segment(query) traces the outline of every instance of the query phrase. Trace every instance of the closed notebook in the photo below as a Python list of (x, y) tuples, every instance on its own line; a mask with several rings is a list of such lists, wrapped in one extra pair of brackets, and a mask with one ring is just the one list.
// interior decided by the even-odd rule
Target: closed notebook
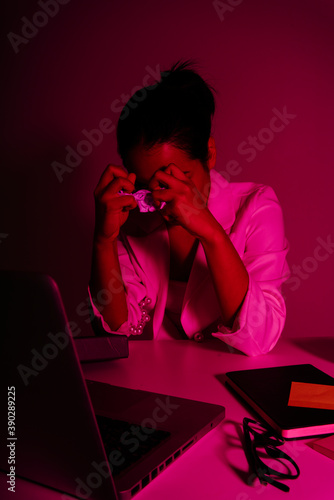
[(289, 406), (289, 398), (293, 382), (301, 382), (309, 384), (320, 384), (334, 387), (334, 378), (309, 364), (301, 364), (267, 368), (236, 371), (226, 373), (227, 383), (271, 426), (283, 437), (288, 439), (334, 433), (334, 410), (293, 406)]

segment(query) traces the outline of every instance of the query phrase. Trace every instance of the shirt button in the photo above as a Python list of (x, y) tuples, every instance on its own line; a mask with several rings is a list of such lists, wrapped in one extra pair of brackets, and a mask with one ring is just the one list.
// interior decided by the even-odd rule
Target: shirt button
[(198, 342), (202, 342), (204, 338), (203, 334), (201, 333), (203, 332), (197, 332), (192, 336), (194, 337), (192, 337), (194, 341)]

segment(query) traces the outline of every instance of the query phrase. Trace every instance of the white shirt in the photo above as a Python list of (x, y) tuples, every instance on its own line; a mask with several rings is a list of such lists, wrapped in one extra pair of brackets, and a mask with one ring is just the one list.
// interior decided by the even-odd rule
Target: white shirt
[[(274, 347), (283, 329), (286, 314), (285, 303), (280, 291), (281, 285), (289, 276), (289, 271), (286, 261), (288, 246), (284, 233), (282, 210), (274, 192), (270, 187), (253, 183), (229, 183), (216, 170), (211, 170), (210, 175), (211, 183), (208, 208), (227, 233), (240, 256), (249, 274), (249, 288), (231, 329), (221, 325), (220, 308), (213, 285), (202, 245), (198, 246), (185, 292), (180, 319), (184, 331), (190, 339), (200, 331), (213, 336), (249, 355), (265, 354)], [(128, 321), (118, 329), (119, 333), (131, 335), (130, 328), (135, 329), (134, 334), (149, 333), (153, 339), (182, 338), (175, 325), (165, 313), (168, 295), (169, 273), (169, 245), (168, 232), (163, 219), (157, 211), (142, 215), (135, 211), (130, 214), (128, 221), (119, 238), (118, 250), (122, 276), (126, 289), (128, 312)], [(92, 303), (94, 312), (104, 330), (112, 332)], [(144, 316), (149, 317), (148, 321), (143, 321)]]

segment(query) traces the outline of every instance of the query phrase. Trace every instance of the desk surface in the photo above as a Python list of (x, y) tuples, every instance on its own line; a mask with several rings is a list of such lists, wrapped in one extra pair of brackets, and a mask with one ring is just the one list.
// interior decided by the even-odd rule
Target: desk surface
[[(269, 485), (265, 487), (256, 482), (252, 485), (248, 484), (249, 470), (239, 437), (243, 417), (252, 415), (224, 384), (223, 376), (227, 371), (302, 363), (310, 363), (334, 377), (334, 337), (318, 338), (281, 340), (270, 354), (253, 358), (230, 352), (228, 347), (218, 340), (199, 343), (188, 341), (134, 341), (130, 343), (130, 355), (127, 359), (83, 365), (85, 377), (126, 387), (142, 389), (224, 405), (226, 409), (225, 420), (190, 449), (135, 497), (138, 500), (190, 499), (195, 500), (211, 499), (246, 500), (283, 498), (284, 493)], [(285, 449), (297, 462), (302, 473), (297, 480), (285, 481), (290, 487), (289, 498), (308, 499), (319, 498), (326, 500), (333, 499), (333, 485), (334, 461), (307, 446), (312, 439), (285, 442)], [(18, 500), (61, 500), (61, 494), (17, 478), (16, 494), (9, 497)], [(1, 490), (6, 492), (5, 475), (1, 474)]]

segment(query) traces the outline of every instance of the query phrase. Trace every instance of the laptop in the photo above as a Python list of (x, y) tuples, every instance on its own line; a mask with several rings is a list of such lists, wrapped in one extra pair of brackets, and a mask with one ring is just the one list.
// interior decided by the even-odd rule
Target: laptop
[[(58, 287), (51, 277), (35, 273), (1, 271), (0, 276), (1, 337), (1, 363), (6, 369), (5, 386), (15, 404), (15, 412), (11, 414), (10, 434), (7, 441), (12, 448), (1, 447), (0, 469), (9, 472), (7, 451), (13, 448), (15, 456), (15, 475), (63, 492), (62, 499), (71, 499), (70, 495), (85, 499), (102, 500), (130, 499), (203, 436), (224, 419), (225, 409), (221, 406), (139, 390), (133, 390), (91, 380), (85, 381)], [(131, 364), (131, 355), (127, 361)]]

